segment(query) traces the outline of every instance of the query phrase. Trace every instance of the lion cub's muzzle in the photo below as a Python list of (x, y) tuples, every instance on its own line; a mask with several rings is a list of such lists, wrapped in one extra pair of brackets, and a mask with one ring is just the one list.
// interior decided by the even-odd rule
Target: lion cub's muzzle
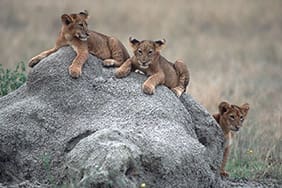
[(88, 32), (83, 33), (79, 32), (81, 33), (76, 33), (76, 36), (79, 40), (84, 41), (88, 41), (86, 40), (90, 37), (89, 36)]
[(236, 126), (232, 126), (230, 129), (235, 132), (239, 131), (240, 127)]
[(151, 63), (151, 61), (146, 61), (144, 62), (138, 61), (140, 68), (145, 69), (149, 68), (149, 66)]

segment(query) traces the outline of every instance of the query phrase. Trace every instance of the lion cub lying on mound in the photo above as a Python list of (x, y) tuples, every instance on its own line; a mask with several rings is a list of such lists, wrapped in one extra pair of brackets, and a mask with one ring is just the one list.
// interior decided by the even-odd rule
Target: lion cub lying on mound
[(182, 61), (178, 60), (174, 64), (170, 62), (160, 55), (160, 49), (165, 45), (165, 40), (152, 41), (148, 40), (139, 41), (130, 37), (129, 40), (134, 52), (134, 56), (129, 59), (121, 66), (116, 70), (115, 75), (119, 78), (127, 76), (131, 71), (139, 70), (145, 73), (149, 77), (144, 83), (142, 87), (143, 92), (147, 94), (153, 94), (157, 85), (161, 84), (165, 85), (173, 91), (174, 91), (177, 96), (181, 96), (182, 93), (185, 92), (187, 86), (189, 82), (189, 73), (186, 65)]
[(88, 58), (89, 54), (90, 53), (103, 60), (103, 66), (120, 66), (125, 60), (129, 58), (129, 55), (126, 49), (123, 45), (118, 39), (98, 33), (94, 31), (89, 31), (87, 24), (88, 12), (86, 11), (78, 14), (63, 14), (61, 17), (62, 25), (61, 30), (55, 44), (54, 48), (44, 51), (30, 60), (28, 65), (31, 67), (35, 66), (40, 60), (53, 53), (57, 51), (60, 47), (70, 45), (75, 51), (77, 55), (73, 61), (69, 68), (69, 73), (72, 77), (76, 78), (80, 76), (82, 67), (85, 62)]
[(227, 162), (227, 159), (229, 154), (230, 148), (232, 141), (233, 136), (233, 132), (237, 132), (242, 126), (242, 124), (247, 115), (249, 108), (249, 104), (247, 103), (244, 104), (239, 107), (239, 106), (227, 103), (228, 102), (221, 102), (219, 105), (219, 113), (213, 115), (213, 116), (222, 129), (224, 134), (224, 152), (223, 161), (221, 165), (220, 172), (221, 176), (229, 176), (229, 175), (224, 169)]

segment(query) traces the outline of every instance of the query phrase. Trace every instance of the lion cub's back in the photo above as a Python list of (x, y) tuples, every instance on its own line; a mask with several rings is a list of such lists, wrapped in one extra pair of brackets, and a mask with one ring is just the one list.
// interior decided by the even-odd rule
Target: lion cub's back
[(160, 56), (160, 66), (163, 71), (165, 75), (165, 86), (166, 84), (169, 88), (173, 88), (177, 86), (178, 82), (178, 78), (175, 70), (174, 67), (173, 63), (169, 62), (167, 59), (162, 56)]
[(108, 46), (108, 39), (109, 37), (100, 33), (94, 31), (90, 31), (89, 34), (90, 36), (88, 40), (88, 46), (89, 52), (101, 59), (106, 59), (111, 58), (111, 52)]

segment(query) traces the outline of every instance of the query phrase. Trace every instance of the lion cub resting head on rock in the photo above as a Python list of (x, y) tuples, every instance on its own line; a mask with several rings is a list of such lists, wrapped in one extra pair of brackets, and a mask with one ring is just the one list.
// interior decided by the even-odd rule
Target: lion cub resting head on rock
[(221, 176), (229, 176), (228, 172), (224, 170), (230, 150), (230, 148), (232, 141), (233, 136), (233, 132), (237, 132), (242, 126), (243, 122), (245, 119), (250, 108), (248, 103), (242, 104), (244, 105), (239, 106), (225, 102), (221, 102), (219, 105), (219, 113), (215, 114), (213, 114), (213, 116), (222, 129), (224, 134), (224, 153), (223, 160), (221, 165), (220, 172)]
[(38, 55), (34, 57), (29, 61), (28, 65), (31, 67), (35, 66), (40, 60), (57, 51), (61, 47), (69, 45), (74, 49), (77, 55), (76, 56), (69, 68), (69, 73), (72, 77), (76, 78), (80, 76), (82, 67), (85, 62), (88, 58), (89, 54), (90, 53), (103, 60), (103, 66), (120, 66), (125, 60), (129, 58), (129, 55), (126, 49), (123, 45), (118, 39), (93, 31), (88, 30), (88, 26), (87, 22), (88, 16), (88, 12), (84, 11), (77, 14), (62, 14), (61, 19), (62, 23), (61, 30), (56, 40), (55, 47), (48, 50), (42, 52)]
[(146, 40), (140, 41), (136, 39), (130, 37), (129, 40), (134, 52), (134, 56), (130, 58), (121, 66), (117, 69), (115, 73), (116, 77), (121, 78), (126, 76), (132, 71), (139, 70), (146, 74), (148, 78), (144, 83), (142, 87), (143, 92), (147, 94), (154, 94), (156, 85), (164, 84), (174, 92), (177, 96), (181, 96), (182, 93), (186, 91), (186, 88), (189, 82), (189, 72), (187, 68), (183, 61), (177, 60), (174, 64), (170, 62), (162, 56), (160, 55), (160, 51), (165, 43), (165, 39), (156, 41)]

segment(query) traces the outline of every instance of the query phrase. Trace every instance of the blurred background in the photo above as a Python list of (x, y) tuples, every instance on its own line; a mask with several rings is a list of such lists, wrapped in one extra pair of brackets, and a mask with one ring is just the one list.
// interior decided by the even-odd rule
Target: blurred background
[(27, 65), (27, 61), (32, 57), (42, 51), (53, 47), (55, 41), (61, 25), (60, 16), (65, 13), (77, 13), (86, 9), (90, 13), (89, 29), (119, 38), (126, 46), (131, 54), (131, 49), (128, 44), (129, 35), (141, 39), (160, 39), (165, 38), (167, 42), (166, 47), (161, 54), (173, 62), (177, 59), (183, 59), (190, 69), (191, 79), (187, 92), (191, 95), (211, 113), (217, 112), (217, 106), (223, 100), (239, 105), (245, 102), (249, 103), (251, 108), (243, 128), (236, 134), (227, 168), (231, 173), (231, 177), (260, 178), (273, 178), (282, 180), (282, 128), (281, 124), (282, 98), (282, 0), (238, 0), (234, 1), (220, 0), (179, 0), (175, 1), (165, 0), (146, 0), (142, 1), (122, 0), (85, 0), (81, 1), (73, 0), (27, 0), (23, 1), (15, 0), (0, 0), (0, 34), (1, 38), (0, 49), (1, 64), (4, 68), (11, 69), (18, 63), (22, 61)]

